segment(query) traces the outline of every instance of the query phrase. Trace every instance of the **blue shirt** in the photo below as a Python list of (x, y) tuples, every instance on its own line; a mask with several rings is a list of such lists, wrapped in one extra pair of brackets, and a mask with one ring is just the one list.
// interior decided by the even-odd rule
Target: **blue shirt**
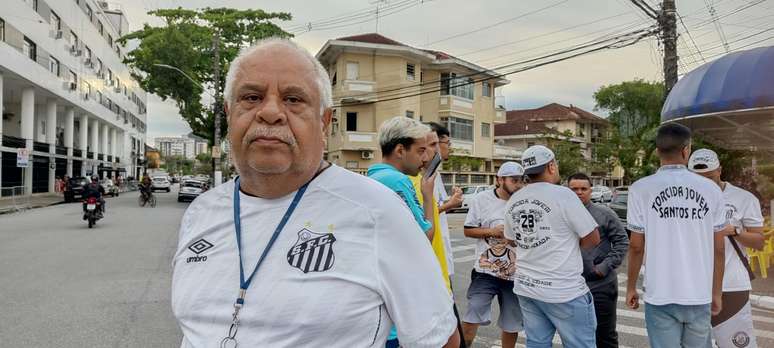
[(408, 177), (391, 165), (383, 163), (379, 163), (368, 168), (367, 176), (383, 184), (398, 194), (407, 205), (420, 227), (422, 231), (427, 232), (433, 225), (425, 218), (423, 209), (419, 202), (417, 194), (412, 183)]
[[(398, 194), (407, 205), (421, 229), (426, 233), (433, 225), (425, 218), (423, 209), (419, 203), (418, 197), (412, 183), (408, 177), (391, 165), (383, 163), (379, 163), (368, 167), (367, 176), (383, 184)], [(393, 325), (387, 340), (392, 340), (397, 338), (397, 334), (396, 327)]]

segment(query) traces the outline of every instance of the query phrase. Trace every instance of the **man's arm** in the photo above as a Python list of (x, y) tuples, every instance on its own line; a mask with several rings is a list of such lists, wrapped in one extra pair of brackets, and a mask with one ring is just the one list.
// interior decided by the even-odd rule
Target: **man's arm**
[(645, 237), (644, 233), (632, 231), (631, 236), (628, 253), (627, 274), (627, 305), (632, 309), (637, 309), (639, 306), (639, 295), (637, 292), (636, 285), (641, 267), (643, 262)]
[(494, 228), (468, 227), (464, 227), (464, 236), (471, 238), (476, 238), (480, 239), (492, 237), (495, 238), (504, 238), (504, 225), (500, 225)]
[(721, 232), (717, 232), (713, 234), (714, 240), (714, 256), (713, 279), (712, 298), (713, 296), (712, 307), (712, 314), (717, 315), (722, 310), (722, 303), (721, 299), (722, 293), (722, 287), (724, 274), (725, 258), (725, 233)]
[(589, 249), (594, 247), (600, 243), (600, 236), (598, 228), (595, 228), (592, 232), (588, 234), (584, 237), (580, 239), (580, 247), (583, 249)]
[(454, 186), (452, 190), (453, 190), (452, 196), (439, 207), (439, 212), (446, 212), (451, 209), (457, 208), (461, 206), (463, 202), (462, 194), (462, 190), (458, 187)]
[(435, 229), (434, 212), (435, 207), (433, 201), (433, 195), (435, 179), (437, 174), (437, 171), (435, 174), (426, 178), (421, 176), (421, 193), (423, 197), (423, 201), (422, 203), (425, 219), (430, 222), (430, 228), (426, 232), (426, 236), (431, 242), (433, 239)]
[(606, 210), (606, 218), (607, 220), (603, 227), (607, 233), (607, 237), (611, 244), (611, 249), (602, 261), (598, 264), (594, 266), (596, 272), (600, 275), (605, 276), (611, 271), (618, 268), (622, 262), (625, 256), (629, 246), (629, 240), (625, 229), (617, 216), (611, 210)]
[(733, 236), (740, 244), (746, 247), (752, 248), (759, 251), (763, 249), (765, 245), (766, 238), (763, 234), (763, 227), (743, 227), (739, 235), (737, 236)]

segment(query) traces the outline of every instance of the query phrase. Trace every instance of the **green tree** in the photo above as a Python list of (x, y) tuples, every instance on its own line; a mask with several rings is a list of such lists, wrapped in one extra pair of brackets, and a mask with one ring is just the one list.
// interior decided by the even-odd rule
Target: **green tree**
[[(222, 95), (225, 84), (225, 77), (229, 64), (237, 55), (239, 50), (261, 39), (271, 37), (288, 37), (293, 36), (283, 30), (274, 22), (290, 20), (292, 15), (282, 12), (266, 12), (262, 10), (241, 10), (226, 8), (209, 8), (194, 10), (179, 8), (175, 9), (158, 9), (147, 13), (164, 19), (165, 26), (155, 27), (145, 24), (143, 29), (128, 34), (118, 40), (123, 44), (132, 40), (140, 40), (137, 48), (127, 53), (124, 63), (130, 67), (132, 75), (144, 90), (159, 95), (163, 100), (170, 99), (175, 101), (183, 117), (196, 135), (208, 139), (211, 146), (214, 138), (214, 114), (212, 109), (206, 108), (201, 104), (202, 85), (214, 92), (216, 96)], [(157, 66), (156, 64), (164, 64), (176, 67), (196, 81), (198, 85), (190, 81), (175, 70)], [(219, 61), (215, 62), (213, 35), (219, 35)], [(220, 83), (214, 87), (214, 64), (219, 64), (221, 74)], [(226, 120), (222, 117), (221, 137), (226, 136)]]
[(664, 99), (664, 87), (662, 82), (650, 82), (638, 79), (633, 81), (628, 81), (618, 84), (601, 87), (594, 95), (596, 102), (596, 109), (602, 109), (610, 111), (608, 119), (611, 123), (610, 136), (607, 142), (611, 144), (611, 152), (625, 171), (624, 181), (629, 182), (653, 173), (658, 167), (658, 161), (655, 155), (655, 136), (657, 128), (660, 123), (660, 115)]
[(559, 166), (559, 171), (562, 176), (568, 176), (584, 170), (586, 166), (585, 160), (579, 143), (574, 142), (570, 140), (574, 135), (572, 131), (567, 130), (561, 133), (551, 133), (543, 135), (543, 140), (547, 145), (554, 152), (556, 160)]

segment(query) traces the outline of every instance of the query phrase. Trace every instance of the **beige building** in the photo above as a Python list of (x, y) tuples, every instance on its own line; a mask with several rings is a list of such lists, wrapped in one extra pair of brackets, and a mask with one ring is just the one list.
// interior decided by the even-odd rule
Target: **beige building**
[(370, 165), (380, 162), (381, 155), (376, 132), (383, 121), (396, 116), (410, 117), (425, 122), (433, 121), (443, 124), (450, 129), (457, 168), (443, 168), (446, 185), (490, 184), (498, 162), (516, 152), (503, 148), (495, 155), (494, 124), (505, 123), (505, 109), (495, 103), (495, 89), (510, 83), (494, 72), (442, 52), (415, 48), (376, 34), (362, 34), (328, 41), (317, 54), (317, 58), (329, 71), (333, 87), (334, 115), (326, 151), (327, 159), (333, 163), (363, 174)]
[[(601, 141), (610, 123), (605, 119), (572, 105), (566, 106), (556, 103), (552, 103), (539, 108), (507, 111), (506, 122), (495, 127), (495, 133), (496, 145), (520, 151), (537, 144), (547, 145), (547, 138), (564, 138), (580, 145), (581, 151), (585, 159), (592, 160), (594, 153), (594, 146)], [(622, 186), (623, 170), (620, 166), (615, 166), (611, 171), (593, 171), (589, 173), (595, 184), (610, 186)], [(569, 137), (558, 135), (569, 131), (573, 135)]]

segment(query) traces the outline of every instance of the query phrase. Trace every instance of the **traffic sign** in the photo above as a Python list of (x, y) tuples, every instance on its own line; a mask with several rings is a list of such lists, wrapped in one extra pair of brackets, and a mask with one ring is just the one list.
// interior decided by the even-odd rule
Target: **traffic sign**
[(24, 168), (29, 167), (29, 151), (25, 148), (18, 148), (17, 151), (17, 167)]

